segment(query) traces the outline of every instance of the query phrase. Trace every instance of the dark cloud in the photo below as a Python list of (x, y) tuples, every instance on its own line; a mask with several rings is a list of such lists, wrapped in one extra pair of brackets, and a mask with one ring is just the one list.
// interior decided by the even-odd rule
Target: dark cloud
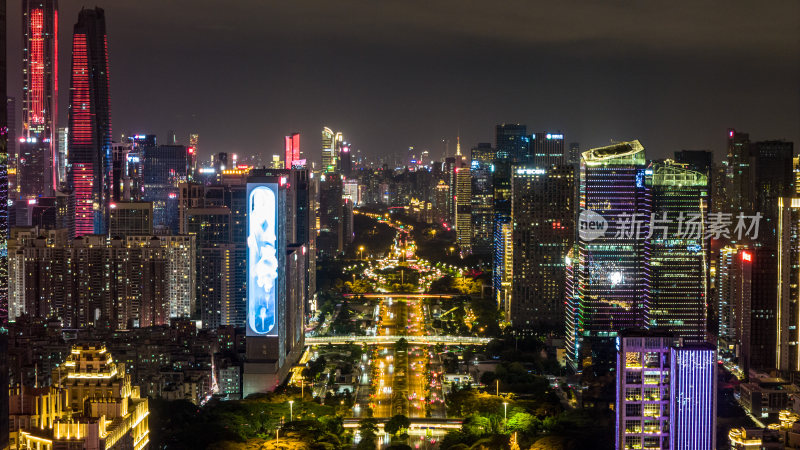
[[(284, 133), (301, 131), (305, 150), (318, 158), (319, 130), (324, 124), (345, 132), (346, 138), (371, 155), (398, 153), (412, 144), (441, 155), (443, 137), (453, 137), (460, 131), (465, 146), (492, 140), (493, 124), (505, 121), (527, 123), (532, 130), (557, 128), (586, 146), (603, 144), (610, 139), (640, 138), (653, 156), (662, 156), (682, 148), (711, 148), (721, 153), (726, 126), (749, 130), (754, 138), (800, 139), (800, 7), (797, 1), (666, 2), (490, 1), (304, 1), (116, 0), (97, 3), (106, 9), (109, 22), (112, 71), (112, 110), (116, 135), (124, 130), (165, 132), (174, 128), (181, 138), (193, 130), (201, 134), (202, 152), (278, 153)], [(61, 0), (61, 105), (67, 104), (70, 31), (81, 3)], [(11, 79), (19, 87), (18, 75)]]

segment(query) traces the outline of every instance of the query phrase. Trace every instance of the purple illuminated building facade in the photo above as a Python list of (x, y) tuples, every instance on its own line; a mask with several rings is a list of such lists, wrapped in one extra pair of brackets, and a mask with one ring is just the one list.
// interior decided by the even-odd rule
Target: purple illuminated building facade
[(716, 372), (717, 362), (715, 346), (709, 344), (687, 344), (682, 347), (674, 347), (670, 349), (670, 365), (671, 369), (670, 386), (670, 449), (710, 450), (716, 448)]
[(716, 424), (716, 351), (714, 345), (707, 343), (684, 344), (683, 340), (667, 333), (634, 331), (623, 333), (617, 340), (616, 449), (676, 449), (711, 450), (715, 448)]

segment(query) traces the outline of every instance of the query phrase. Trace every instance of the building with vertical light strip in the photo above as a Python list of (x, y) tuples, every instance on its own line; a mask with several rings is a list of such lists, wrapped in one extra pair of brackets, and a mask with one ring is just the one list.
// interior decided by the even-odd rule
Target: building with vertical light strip
[(56, 122), (58, 111), (58, 64), (57, 34), (58, 30), (58, 9), (57, 0), (22, 0), (23, 28), (23, 129), (19, 145), (18, 166), (18, 179), (22, 197), (50, 196), (57, 186), (55, 165), (57, 148)]
[(619, 331), (628, 328), (645, 328), (649, 320), (648, 316), (650, 292), (650, 284), (645, 268), (646, 256), (643, 235), (647, 233), (647, 221), (632, 234), (621, 228), (620, 220), (624, 215), (650, 218), (651, 208), (649, 194), (645, 182), (645, 150), (637, 140), (594, 149), (582, 154), (579, 196), (580, 219), (579, 227), (590, 219), (607, 224), (602, 233), (583, 239), (580, 232), (572, 272), (573, 294), (568, 298), (566, 308), (573, 310), (565, 317), (572, 317), (575, 322), (566, 324), (570, 333), (566, 336), (568, 361), (578, 371), (585, 363), (602, 372), (606, 366), (610, 367), (614, 358), (614, 339)]
[(69, 112), (69, 153), (71, 168), (68, 178), (70, 187), (74, 192), (75, 236), (106, 233), (108, 211), (112, 190), (112, 151), (109, 82), (108, 50), (104, 11), (100, 8), (81, 10), (73, 34), (71, 81)]
[(777, 355), (776, 353), (777, 370), (793, 372), (800, 371), (800, 217), (800, 198), (792, 197), (779, 197), (778, 202), (777, 238), (778, 250), (778, 278), (777, 282), (778, 296), (777, 308), (778, 318)]
[(669, 391), (670, 401), (669, 415), (670, 432), (669, 449), (712, 450), (716, 448), (717, 378), (717, 362), (716, 351), (713, 345), (706, 343), (693, 343), (671, 348), (669, 353), (670, 363)]
[(687, 343), (665, 332), (627, 331), (617, 337), (616, 449), (686, 449), (711, 450), (715, 449), (716, 425), (716, 352), (712, 343)]

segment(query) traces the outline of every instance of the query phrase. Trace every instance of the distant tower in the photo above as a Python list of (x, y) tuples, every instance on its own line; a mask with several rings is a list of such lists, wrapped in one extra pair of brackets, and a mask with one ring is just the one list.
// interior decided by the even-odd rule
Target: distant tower
[(74, 191), (75, 203), (75, 235), (105, 234), (108, 217), (108, 207), (113, 181), (111, 176), (112, 154), (107, 36), (103, 8), (81, 9), (73, 34), (73, 54), (69, 111), (69, 153), (71, 161), (69, 184)]
[(285, 151), (284, 168), (289, 169), (293, 168), (293, 163), (300, 160), (300, 133), (292, 133), (291, 135), (285, 136)]
[(57, 0), (22, 0), (23, 26), (23, 127), (22, 136), (25, 140), (20, 144), (19, 175), (22, 196), (35, 197), (41, 195), (51, 195), (56, 184), (56, 172), (54, 166), (56, 159), (56, 125), (58, 88), (57, 77), (58, 72), (57, 61)]

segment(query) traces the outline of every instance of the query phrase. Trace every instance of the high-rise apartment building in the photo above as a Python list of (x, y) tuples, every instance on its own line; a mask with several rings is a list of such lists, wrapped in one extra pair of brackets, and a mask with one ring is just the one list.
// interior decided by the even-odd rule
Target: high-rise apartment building
[(169, 254), (157, 237), (134, 245), (120, 238), (109, 239), (101, 235), (85, 235), (72, 241), (40, 239), (29, 239), (16, 251), (22, 255), (24, 310), (33, 317), (60, 321), (64, 327), (110, 327), (114, 329), (167, 324), (170, 312), (169, 285)]
[(652, 449), (687, 449), (712, 450), (716, 448), (716, 352), (713, 345), (706, 343), (686, 343), (665, 333), (627, 332), (617, 338), (617, 351), (616, 448), (620, 450), (641, 448)]
[(196, 260), (195, 237), (187, 235), (163, 235), (159, 236), (143, 235), (130, 235), (125, 237), (126, 246), (130, 248), (143, 247), (153, 247), (157, 246), (163, 248), (166, 262), (166, 297), (168, 305), (168, 318), (190, 318), (194, 316), (196, 305)]
[(150, 202), (119, 202), (110, 204), (109, 231), (109, 236), (122, 236), (149, 235), (153, 235), (153, 204)]
[[(506, 261), (512, 259), (506, 254), (504, 241), (506, 234), (503, 228), (511, 222), (511, 199), (512, 161), (528, 153), (529, 145), (529, 138), (526, 134), (526, 127), (522, 125), (501, 124), (496, 126), (495, 146), (496, 154), (493, 164), (492, 180), (493, 190), (493, 223), (492, 227), (494, 252), (492, 264), (493, 268), (493, 288), (494, 296), (501, 305), (507, 310), (508, 306), (507, 300), (510, 296), (510, 279), (511, 267), (506, 265)], [(500, 280), (509, 279), (508, 283), (505, 287)]]
[(574, 242), (575, 225), (574, 182), (575, 169), (564, 165), (545, 168), (514, 166), (512, 188), (513, 263), (511, 300), (509, 308), (512, 327), (519, 329), (560, 329), (564, 322), (564, 295), (566, 283), (566, 257)]
[(104, 11), (100, 8), (81, 10), (73, 31), (69, 116), (69, 156), (71, 165), (68, 183), (74, 194), (75, 235), (107, 233), (108, 209), (113, 184), (112, 175), (112, 148), (109, 85), (108, 46)]
[(619, 331), (628, 328), (645, 328), (649, 321), (650, 285), (645, 266), (643, 233), (647, 233), (647, 223), (633, 222), (633, 218), (650, 217), (651, 208), (648, 190), (644, 182), (646, 163), (644, 149), (637, 140), (589, 150), (582, 155), (579, 197), (579, 236), (572, 271), (574, 291), (567, 299), (566, 332), (568, 362), (578, 369), (587, 361), (600, 371), (613, 361), (614, 339)]
[(58, 10), (57, 0), (22, 0), (23, 26), (23, 127), (22, 136), (25, 142), (20, 142), (20, 154), (18, 164), (21, 192), (24, 197), (50, 196), (57, 186), (55, 169), (57, 136), (56, 129), (58, 90), (58, 50), (57, 46)]

